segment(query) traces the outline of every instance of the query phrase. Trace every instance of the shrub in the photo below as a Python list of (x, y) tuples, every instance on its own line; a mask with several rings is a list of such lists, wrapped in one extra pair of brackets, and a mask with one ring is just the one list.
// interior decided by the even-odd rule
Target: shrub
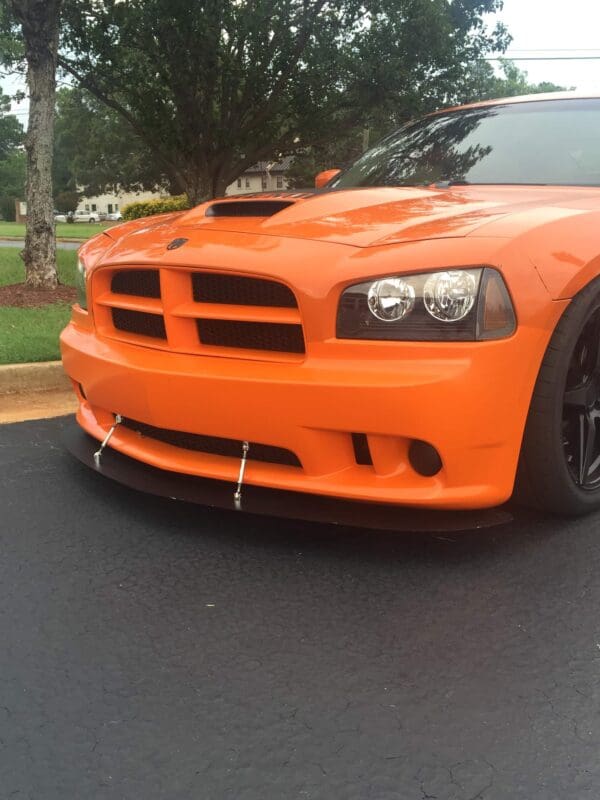
[(131, 220), (163, 213), (185, 210), (189, 208), (189, 202), (186, 195), (175, 196), (144, 201), (134, 202), (125, 206), (122, 210), (123, 220)]

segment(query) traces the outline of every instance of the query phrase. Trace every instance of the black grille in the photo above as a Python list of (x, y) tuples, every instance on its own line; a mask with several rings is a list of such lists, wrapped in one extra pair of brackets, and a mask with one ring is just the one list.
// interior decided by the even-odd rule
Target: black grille
[(294, 294), (286, 285), (273, 281), (240, 276), (206, 273), (193, 273), (192, 278), (194, 301), (198, 302), (253, 306), (296, 308), (297, 304)]
[(116, 273), (112, 278), (111, 289), (113, 293), (130, 295), (153, 298), (161, 298), (159, 272), (156, 270), (128, 270)]
[(116, 329), (130, 333), (166, 340), (166, 332), (163, 316), (142, 312), (134, 311), (118, 308), (112, 308), (112, 314), (113, 324)]
[(242, 201), (230, 201), (211, 204), (204, 214), (209, 217), (269, 217), (293, 205), (293, 201), (277, 200), (246, 200)]
[(303, 334), (301, 325), (290, 324), (246, 322), (222, 320), (197, 319), (197, 326), (200, 339), (203, 344), (215, 346), (303, 354), (305, 350)]
[[(243, 442), (239, 440), (175, 431), (156, 427), (130, 419), (123, 419), (122, 425), (140, 434), (173, 446), (188, 450), (241, 459)], [(301, 463), (294, 453), (286, 449), (268, 445), (251, 443), (247, 459), (296, 467), (301, 467)]]

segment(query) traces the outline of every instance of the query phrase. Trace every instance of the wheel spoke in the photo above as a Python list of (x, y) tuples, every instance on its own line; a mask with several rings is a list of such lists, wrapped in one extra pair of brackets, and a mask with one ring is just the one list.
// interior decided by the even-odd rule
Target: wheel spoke
[(590, 413), (580, 413), (579, 422), (579, 484), (583, 487), (586, 483), (594, 462), (594, 457), (596, 437), (596, 430), (595, 419)]
[(564, 399), (565, 405), (582, 408), (585, 408), (587, 404), (588, 390), (587, 386), (580, 386), (567, 390), (564, 395)]

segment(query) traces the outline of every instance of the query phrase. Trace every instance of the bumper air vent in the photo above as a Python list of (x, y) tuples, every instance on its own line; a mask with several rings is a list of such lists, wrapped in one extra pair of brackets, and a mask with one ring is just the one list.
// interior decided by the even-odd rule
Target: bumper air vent
[[(123, 419), (122, 425), (131, 430), (146, 437), (183, 449), (210, 454), (240, 459), (242, 451), (243, 442), (239, 440), (176, 431), (156, 427), (130, 419)], [(248, 459), (267, 463), (278, 464), (295, 467), (301, 467), (301, 463), (298, 458), (293, 452), (286, 449), (274, 446), (255, 443), (250, 443)]]

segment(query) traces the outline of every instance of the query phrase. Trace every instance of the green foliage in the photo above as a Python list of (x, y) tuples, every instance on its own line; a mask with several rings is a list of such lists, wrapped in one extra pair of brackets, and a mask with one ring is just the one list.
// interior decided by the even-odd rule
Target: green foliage
[(22, 145), (24, 137), (23, 128), (16, 116), (10, 114), (11, 107), (10, 98), (0, 93), (0, 217), (6, 220), (15, 220), (15, 200), (23, 198), (25, 189), (25, 166), (26, 158)]
[[(368, 128), (356, 128), (342, 134), (334, 141), (308, 147), (297, 156), (288, 175), (289, 188), (306, 188), (314, 186), (314, 178), (320, 171), (334, 167), (346, 168), (364, 151), (365, 130), (371, 145), (407, 121), (406, 106), (399, 105), (372, 115)], [(529, 84), (527, 73), (519, 69), (509, 60), (501, 60), (501, 74), (497, 74), (488, 62), (481, 60), (473, 63), (457, 84), (451, 99), (439, 105), (455, 105), (491, 99), (546, 92), (562, 91), (566, 88), (548, 82)], [(422, 103), (421, 113), (439, 108), (437, 101), (431, 104)]]
[(122, 211), (123, 220), (132, 220), (164, 213), (186, 210), (190, 207), (188, 199), (186, 195), (134, 202), (125, 206)]
[(533, 84), (529, 82), (527, 72), (518, 68), (515, 63), (506, 58), (500, 61), (501, 73), (497, 74), (491, 64), (484, 61), (477, 63), (465, 77), (461, 90), (461, 102), (476, 102), (482, 100), (494, 99), (524, 95), (563, 91), (567, 88), (548, 82)]
[(254, 162), (304, 151), (308, 145), (322, 146), (366, 125), (380, 128), (380, 118), (403, 119), (453, 100), (469, 64), (491, 50), (503, 51), (510, 39), (501, 25), (489, 34), (483, 18), (501, 8), (501, 0), (251, 0), (222, 0), (218, 3), (189, 0), (154, 0), (98, 3), (94, 0), (65, 0), (61, 66), (85, 88), (119, 114), (131, 137), (135, 134), (152, 154), (152, 161), (178, 192), (186, 192), (191, 202), (223, 193), (225, 187)]
[(75, 212), (77, 208), (79, 200), (79, 196), (78, 192), (65, 190), (55, 195), (55, 206), (57, 211), (64, 213)]
[(160, 169), (148, 148), (114, 110), (101, 103), (89, 93), (78, 88), (62, 87), (57, 94), (57, 113), (55, 127), (54, 168), (54, 193), (79, 189), (83, 195), (91, 196), (107, 192), (152, 190), (165, 183), (164, 172)]

